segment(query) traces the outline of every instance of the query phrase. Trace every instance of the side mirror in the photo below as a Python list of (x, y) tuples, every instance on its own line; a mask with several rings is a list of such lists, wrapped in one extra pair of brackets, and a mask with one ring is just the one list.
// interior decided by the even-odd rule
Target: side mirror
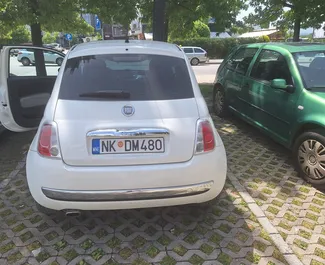
[(271, 87), (275, 89), (278, 89), (283, 90), (289, 93), (293, 93), (294, 91), (294, 87), (291, 85), (287, 85), (287, 83), (285, 79), (273, 79), (271, 82)]
[(282, 79), (273, 79), (271, 82), (271, 86), (272, 88), (285, 90), (287, 86), (286, 80)]
[(60, 70), (60, 68), (58, 68), (58, 73)]

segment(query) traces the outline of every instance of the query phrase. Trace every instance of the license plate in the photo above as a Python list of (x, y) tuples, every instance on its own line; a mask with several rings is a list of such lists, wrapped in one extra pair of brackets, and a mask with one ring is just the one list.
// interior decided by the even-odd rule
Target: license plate
[(108, 154), (112, 154), (135, 153), (161, 153), (165, 152), (164, 138), (142, 138), (137, 139), (92, 139), (92, 155)]

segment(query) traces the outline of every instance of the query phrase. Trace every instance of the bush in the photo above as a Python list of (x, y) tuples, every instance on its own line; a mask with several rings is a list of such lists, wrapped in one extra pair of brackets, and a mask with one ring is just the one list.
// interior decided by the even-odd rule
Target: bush
[(269, 37), (265, 38), (264, 36), (259, 38), (223, 38), (225, 39), (217, 38), (204, 38), (182, 39), (175, 39), (170, 42), (183, 46), (196, 46), (201, 47), (207, 51), (209, 58), (214, 58), (223, 59), (228, 53), (231, 49), (238, 45), (252, 43), (265, 42), (269, 42)]

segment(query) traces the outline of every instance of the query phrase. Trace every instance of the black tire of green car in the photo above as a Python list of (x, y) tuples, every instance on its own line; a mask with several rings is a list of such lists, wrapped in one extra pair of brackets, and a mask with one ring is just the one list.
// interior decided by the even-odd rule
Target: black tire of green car
[(225, 92), (222, 86), (216, 86), (213, 91), (213, 110), (216, 115), (220, 117), (226, 117), (228, 113), (228, 106), (226, 102)]
[(299, 175), (300, 176), (315, 187), (323, 189), (325, 186), (325, 129), (323, 130), (318, 130), (308, 131), (301, 134), (296, 140), (293, 149), (293, 153), (295, 165)]
[(24, 57), (21, 59), (21, 63), (25, 66), (29, 66), (31, 63), (29, 59), (25, 57)]

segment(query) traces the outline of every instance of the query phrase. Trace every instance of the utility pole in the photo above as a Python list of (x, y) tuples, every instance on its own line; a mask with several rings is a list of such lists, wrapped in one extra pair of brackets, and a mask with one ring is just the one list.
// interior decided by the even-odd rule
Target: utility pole
[(167, 30), (166, 25), (166, 0), (155, 0), (154, 2), (153, 15), (153, 40), (160, 41), (167, 41), (167, 32), (164, 32)]

